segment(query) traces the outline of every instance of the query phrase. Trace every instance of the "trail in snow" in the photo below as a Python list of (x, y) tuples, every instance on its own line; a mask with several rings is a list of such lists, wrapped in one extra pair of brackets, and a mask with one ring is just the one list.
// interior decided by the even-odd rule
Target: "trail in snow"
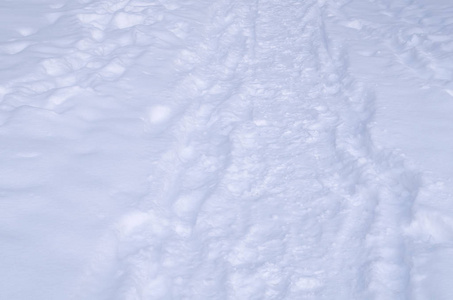
[[(2, 227), (2, 266), (0, 299), (333, 299), (428, 299), (436, 292), (442, 300), (449, 292), (448, 285), (435, 292), (431, 281), (422, 279), (438, 269), (426, 267), (423, 257), (431, 255), (431, 246), (447, 247), (442, 259), (449, 259), (450, 220), (437, 211), (424, 209), (432, 195), (444, 197), (443, 207), (448, 208), (443, 178), (427, 185), (423, 165), (409, 164), (397, 149), (405, 145), (411, 162), (411, 143), (397, 143), (391, 134), (386, 135), (384, 107), (389, 104), (399, 83), (407, 90), (420, 81), (450, 94), (449, 50), (449, 10), (439, 22), (422, 11), (436, 8), (417, 2), (393, 4), (385, 1), (277, 1), (273, 0), (237, 1), (125, 1), (103, 0), (33, 4), (7, 3), (3, 16), (18, 14), (12, 29), (3, 29), (0, 50), (5, 63), (0, 72), (2, 78), (0, 114), (1, 164)], [(387, 62), (400, 77), (389, 85)], [(430, 213), (443, 218), (445, 225), (433, 222)], [(435, 229), (424, 229), (423, 215)], [(374, 66), (381, 75), (361, 66)], [(405, 69), (415, 72), (417, 79), (409, 76)], [(438, 234), (434, 243), (427, 237)]]
[[(181, 82), (171, 88), (177, 93), (165, 91), (171, 100), (185, 95), (180, 104), (185, 109), (169, 130), (174, 140), (156, 163), (154, 172), (150, 175), (151, 185), (150, 194), (142, 204), (146, 210), (129, 214), (119, 223), (120, 271), (123, 275), (113, 284), (115, 288), (107, 298), (133, 296), (156, 299), (172, 295), (177, 298), (210, 297), (216, 296), (233, 298), (330, 297), (335, 295), (365, 297), (373, 293), (391, 296), (407, 293), (409, 270), (401, 258), (405, 256), (400, 222), (408, 213), (414, 194), (412, 176), (402, 168), (389, 167), (392, 159), (372, 152), (367, 134), (367, 123), (372, 116), (372, 97), (348, 76), (345, 60), (334, 48), (324, 30), (322, 8), (316, 3), (284, 5), (271, 2), (244, 4), (226, 2), (212, 5), (207, 16), (208, 21), (192, 54), (184, 53), (185, 60), (194, 60), (190, 73), (181, 73)], [(171, 109), (164, 105), (149, 108), (150, 131)], [(408, 177), (408, 188), (399, 183), (400, 177)], [(395, 185), (393, 189), (381, 187), (388, 184)], [(401, 201), (400, 205), (393, 207), (392, 201)], [(115, 265), (118, 258), (115, 254), (112, 258)], [(359, 282), (367, 277), (370, 282)]]
[(453, 110), (453, 104), (450, 92), (453, 74), (449, 68), (452, 62), (451, 46), (453, 42), (451, 32), (453, 23), (451, 4), (447, 1), (411, 1), (406, 3), (383, 1), (341, 1), (332, 6), (331, 20), (346, 27), (331, 28), (337, 37), (344, 28), (348, 28), (348, 39), (343, 45), (349, 54), (351, 66), (350, 71), (359, 80), (372, 86), (377, 96), (376, 104), (378, 108), (371, 130), (375, 143), (394, 151), (405, 157), (406, 164), (420, 170), (417, 183), (418, 189), (416, 200), (411, 211), (411, 223), (403, 228), (407, 235), (406, 247), (409, 255), (405, 258), (411, 265), (410, 299), (449, 299), (452, 295), (446, 279), (451, 277), (451, 265), (446, 258), (452, 256), (451, 243), (452, 234), (451, 205), (451, 184), (452, 176), (451, 153), (453, 146), (449, 133), (453, 128), (451, 117)]

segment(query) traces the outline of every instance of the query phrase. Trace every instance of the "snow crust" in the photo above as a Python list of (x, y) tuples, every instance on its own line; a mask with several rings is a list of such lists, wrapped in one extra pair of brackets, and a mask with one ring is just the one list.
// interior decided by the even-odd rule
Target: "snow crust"
[(201, 299), (453, 299), (453, 134), (453, 5), (447, 0), (338, 0), (332, 1), (208, 0), (4, 0), (0, 8), (0, 299), (28, 300)]

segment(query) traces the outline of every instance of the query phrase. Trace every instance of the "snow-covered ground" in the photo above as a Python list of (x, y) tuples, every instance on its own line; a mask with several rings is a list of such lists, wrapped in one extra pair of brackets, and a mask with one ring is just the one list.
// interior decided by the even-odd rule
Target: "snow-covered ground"
[(0, 299), (16, 300), (255, 299), (384, 299), (453, 300), (453, 114), (453, 5), (450, 0), (38, 0), (2, 0), (0, 12)]

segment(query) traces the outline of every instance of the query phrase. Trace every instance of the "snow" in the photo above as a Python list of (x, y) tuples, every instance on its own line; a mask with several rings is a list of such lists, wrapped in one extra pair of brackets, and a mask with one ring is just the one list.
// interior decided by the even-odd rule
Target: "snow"
[(453, 137), (453, 7), (447, 0), (337, 0), (333, 1), (219, 0), (108, 0), (6, 1), (0, 5), (0, 273), (0, 299), (106, 299), (452, 299), (453, 291), (449, 279), (453, 277)]

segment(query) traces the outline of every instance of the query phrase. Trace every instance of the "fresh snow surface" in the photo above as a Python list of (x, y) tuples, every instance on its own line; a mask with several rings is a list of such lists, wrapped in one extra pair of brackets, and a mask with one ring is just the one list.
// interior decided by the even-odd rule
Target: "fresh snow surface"
[(267, 299), (382, 299), (453, 300), (453, 39), (453, 3), (448, 0), (2, 0), (0, 8), (0, 300)]

